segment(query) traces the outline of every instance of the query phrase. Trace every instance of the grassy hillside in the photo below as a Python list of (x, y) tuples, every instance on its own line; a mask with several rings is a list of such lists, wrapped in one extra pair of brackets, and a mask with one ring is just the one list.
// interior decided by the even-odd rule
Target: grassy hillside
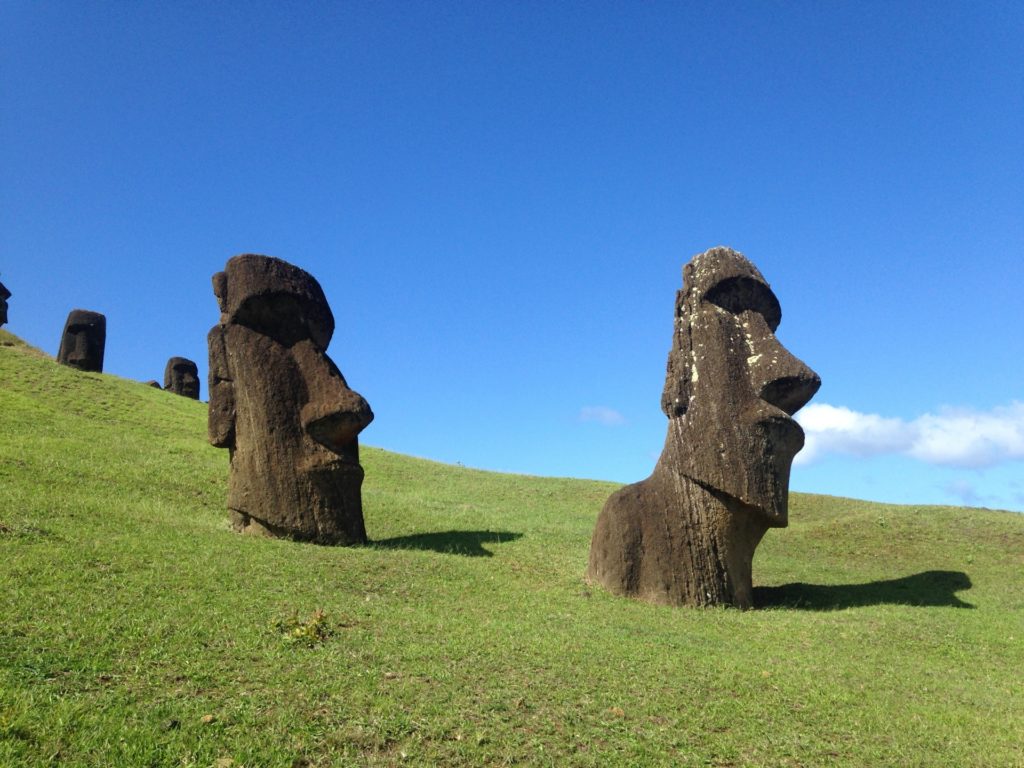
[(959, 508), (890, 506), (821, 496), (793, 495), (790, 529), (769, 532), (754, 561), (760, 611), (657, 608), (588, 589), (582, 579), (593, 521), (613, 484), (491, 474), (365, 448), (365, 515), (373, 546), (345, 549), (242, 537), (228, 531), (224, 506), (228, 455), (205, 444), (205, 405), (125, 380), (66, 369), (0, 331), (0, 765), (136, 766), (527, 765), (1024, 766), (1024, 515)]

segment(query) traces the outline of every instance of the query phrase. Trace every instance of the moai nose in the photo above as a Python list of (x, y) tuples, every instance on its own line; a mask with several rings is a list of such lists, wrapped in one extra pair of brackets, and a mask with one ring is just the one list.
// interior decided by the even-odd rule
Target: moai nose
[(793, 374), (783, 375), (766, 382), (757, 393), (759, 397), (784, 411), (791, 416), (806, 404), (820, 388), (821, 380), (819, 376), (798, 359), (786, 352), (787, 356), (791, 358), (793, 365)]
[(752, 387), (758, 397), (792, 416), (810, 400), (820, 387), (821, 379), (814, 371), (788, 351), (768, 329), (766, 323), (763, 329), (766, 333), (755, 346), (756, 353), (747, 358)]
[(72, 349), (68, 359), (78, 362), (84, 361), (88, 358), (89, 350), (89, 340), (85, 332), (77, 332), (74, 337)]
[(309, 399), (301, 410), (300, 419), (303, 427), (312, 438), (325, 447), (336, 453), (341, 453), (374, 418), (368, 402), (358, 393), (350, 389), (338, 369), (325, 354), (307, 340), (292, 346), (292, 352), (304, 377)]

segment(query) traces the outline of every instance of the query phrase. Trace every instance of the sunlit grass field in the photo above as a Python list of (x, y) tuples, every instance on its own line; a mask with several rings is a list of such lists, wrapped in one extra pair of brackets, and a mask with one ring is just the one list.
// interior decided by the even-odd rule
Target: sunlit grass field
[(585, 584), (583, 575), (593, 521), (614, 484), (496, 474), (433, 463), (363, 446), (364, 512), (372, 546), (335, 548), (237, 536), (228, 529), (225, 507), (228, 453), (207, 446), (205, 405), (119, 378), (66, 369), (0, 330), (0, 766), (344, 766), (349, 765), (1024, 766), (1024, 514), (973, 509), (895, 506), (794, 493), (789, 529), (769, 531), (754, 561), (759, 611), (671, 609), (613, 597)]

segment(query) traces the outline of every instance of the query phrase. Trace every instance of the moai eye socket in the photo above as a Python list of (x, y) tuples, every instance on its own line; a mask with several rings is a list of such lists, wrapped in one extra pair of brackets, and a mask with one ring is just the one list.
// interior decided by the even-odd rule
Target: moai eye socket
[(739, 315), (746, 311), (755, 311), (762, 315), (773, 333), (781, 321), (781, 308), (777, 298), (768, 286), (750, 277), (733, 277), (721, 281), (711, 288), (705, 296), (705, 300), (733, 314)]
[(330, 338), (331, 329), (326, 329), (316, 320), (317, 314), (302, 297), (283, 292), (253, 296), (242, 303), (235, 312), (234, 321), (251, 329), (272, 338), (286, 346), (291, 346), (304, 339), (314, 339), (322, 348), (326, 348), (326, 343)]

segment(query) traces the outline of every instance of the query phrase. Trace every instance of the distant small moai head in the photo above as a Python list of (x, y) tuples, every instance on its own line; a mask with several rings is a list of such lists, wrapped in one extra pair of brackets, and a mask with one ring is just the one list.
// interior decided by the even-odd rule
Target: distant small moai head
[(788, 491), (791, 462), (804, 443), (804, 432), (792, 417), (819, 389), (821, 379), (783, 346), (774, 333), (781, 320), (780, 304), (761, 273), (742, 254), (722, 246), (697, 255), (683, 268), (684, 286), (676, 295), (673, 335), (661, 404), (669, 423), (663, 451), (650, 478), (618, 490), (608, 499), (594, 528), (587, 577), (616, 593), (658, 603), (677, 605), (733, 605), (744, 608), (752, 606), (752, 561), (755, 549), (768, 528), (788, 525)]
[(357, 436), (374, 418), (366, 399), (352, 390), (325, 351), (334, 331), (334, 319), (320, 285), (305, 271), (280, 259), (247, 253), (228, 260), (225, 270), (212, 278), (221, 313), (220, 322), (209, 333), (209, 439), (213, 445), (230, 449), (228, 505), (233, 526), (237, 531), (337, 544), (353, 544), (367, 541), (361, 506), (362, 469), (359, 463)]
[(198, 400), (200, 395), (200, 388), (197, 363), (182, 357), (173, 357), (168, 360), (164, 374), (164, 390), (192, 399)]
[(57, 359), (59, 363), (84, 371), (102, 372), (106, 333), (106, 319), (103, 314), (86, 310), (76, 309), (69, 313), (62, 336)]
[(12, 295), (3, 283), (0, 283), (0, 327), (8, 322), (8, 300)]

